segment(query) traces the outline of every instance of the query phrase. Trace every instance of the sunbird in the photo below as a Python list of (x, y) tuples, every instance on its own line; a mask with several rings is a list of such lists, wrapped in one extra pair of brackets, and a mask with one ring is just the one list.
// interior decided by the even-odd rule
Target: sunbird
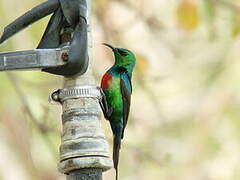
[(112, 49), (115, 58), (115, 62), (113, 66), (103, 75), (101, 83), (102, 101), (101, 99), (100, 103), (105, 119), (109, 120), (110, 124), (113, 134), (113, 159), (114, 167), (116, 171), (116, 180), (118, 179), (118, 171), (119, 153), (121, 145), (121, 141), (124, 136), (124, 131), (127, 124), (130, 108), (132, 89), (132, 82), (131, 84), (132, 73), (135, 66), (136, 60), (135, 55), (129, 50), (121, 48), (117, 48), (105, 43), (102, 44)]

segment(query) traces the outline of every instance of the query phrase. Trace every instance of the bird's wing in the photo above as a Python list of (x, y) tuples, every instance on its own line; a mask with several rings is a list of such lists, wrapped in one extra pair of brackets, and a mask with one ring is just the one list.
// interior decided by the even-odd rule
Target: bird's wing
[(112, 114), (113, 110), (110, 106), (109, 108), (107, 101), (105, 93), (106, 93), (104, 90), (100, 89), (101, 94), (102, 98), (99, 100), (100, 106), (103, 112), (105, 119), (109, 120)]
[(131, 99), (132, 88), (131, 79), (129, 75), (125, 72), (121, 75), (121, 77), (120, 84), (122, 96), (123, 102), (123, 124), (122, 139), (124, 136), (124, 130), (127, 124), (128, 120), (129, 113), (130, 109)]

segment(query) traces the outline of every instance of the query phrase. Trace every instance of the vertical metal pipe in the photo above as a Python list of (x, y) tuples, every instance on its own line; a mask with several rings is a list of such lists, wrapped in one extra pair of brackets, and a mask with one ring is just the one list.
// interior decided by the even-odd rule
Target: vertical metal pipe
[(78, 169), (80, 170), (73, 171), (67, 176), (67, 180), (102, 180), (102, 173), (101, 169)]
[(109, 157), (109, 147), (103, 131), (101, 127), (101, 113), (96, 93), (98, 90), (95, 83), (92, 72), (92, 55), (91, 51), (92, 47), (90, 19), (90, 0), (88, 0), (88, 45), (89, 67), (86, 73), (80, 76), (64, 79), (63, 91), (65, 89), (68, 96), (75, 96), (75, 92), (81, 95), (77, 98), (71, 98), (67, 99), (62, 102), (63, 113), (62, 117), (63, 129), (60, 150), (60, 156), (59, 171), (67, 175), (67, 180), (89, 179), (100, 180), (102, 179), (102, 172), (112, 168), (112, 161)]

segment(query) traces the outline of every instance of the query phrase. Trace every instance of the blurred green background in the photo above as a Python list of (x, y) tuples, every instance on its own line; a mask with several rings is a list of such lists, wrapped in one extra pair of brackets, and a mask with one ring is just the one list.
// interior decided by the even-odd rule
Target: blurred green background
[[(137, 55), (138, 61), (134, 74), (133, 85), (134, 89), (133, 93), (130, 119), (121, 151), (120, 168), (120, 180), (236, 180), (240, 179), (240, 60), (240, 0), (100, 0), (92, 1), (93, 5), (92, 26), (93, 33), (94, 75), (98, 84), (102, 75), (113, 64), (113, 58), (111, 52), (102, 46), (103, 42), (130, 49)], [(50, 93), (62, 86), (61, 77), (39, 72), (13, 72), (0, 74), (0, 180), (63, 180), (64, 176), (57, 172), (58, 148), (60, 143), (61, 123), (61, 107), (50, 105), (47, 100)], [(12, 38), (0, 47), (1, 52), (36, 48), (49, 18), (47, 17)], [(17, 17), (41, 2), (40, 0), (0, 0), (0, 31)], [(108, 122), (103, 119), (103, 125), (110, 144), (112, 136)], [(113, 169), (104, 174), (104, 180), (114, 179), (115, 173)]]

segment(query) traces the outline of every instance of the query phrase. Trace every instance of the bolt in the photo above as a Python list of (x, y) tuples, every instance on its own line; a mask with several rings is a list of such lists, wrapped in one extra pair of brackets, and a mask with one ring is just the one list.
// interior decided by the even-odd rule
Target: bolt
[(63, 61), (66, 61), (64, 62), (68, 61), (68, 56), (69, 56), (67, 52), (62, 53), (62, 57), (61, 55)]
[(51, 96), (52, 100), (57, 101), (59, 101), (59, 90), (56, 90), (58, 91), (53, 92)]

